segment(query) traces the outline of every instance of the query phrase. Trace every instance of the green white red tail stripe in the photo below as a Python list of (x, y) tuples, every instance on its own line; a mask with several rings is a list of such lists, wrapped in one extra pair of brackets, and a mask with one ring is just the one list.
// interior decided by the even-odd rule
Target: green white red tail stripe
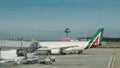
[(100, 28), (93, 36), (89, 42), (85, 49), (96, 47), (97, 45), (101, 45), (102, 43), (102, 39), (104, 28)]

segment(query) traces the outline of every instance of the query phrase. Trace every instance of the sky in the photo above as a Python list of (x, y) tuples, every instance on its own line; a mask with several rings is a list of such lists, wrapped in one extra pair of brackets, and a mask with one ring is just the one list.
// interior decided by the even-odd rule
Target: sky
[(120, 37), (120, 22), (120, 1), (118, 0), (0, 0), (0, 39), (9, 39), (13, 38), (16, 39), (20, 37), (24, 37), (24, 39), (29, 39), (32, 37), (33, 37), (38, 40), (52, 40), (59, 39), (65, 37), (65, 33), (64, 32), (65, 28), (70, 28), (71, 32), (69, 35), (71, 38), (75, 39), (79, 37), (92, 36), (99, 28), (103, 28), (105, 29), (104, 36), (109, 37), (116, 37), (114, 38)]

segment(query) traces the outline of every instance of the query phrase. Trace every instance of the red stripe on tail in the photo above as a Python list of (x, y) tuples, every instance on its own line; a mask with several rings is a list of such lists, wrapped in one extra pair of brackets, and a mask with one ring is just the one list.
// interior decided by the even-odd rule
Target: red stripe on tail
[(98, 36), (91, 45), (90, 49), (91, 48), (93, 48), (97, 46), (99, 41), (99, 36)]

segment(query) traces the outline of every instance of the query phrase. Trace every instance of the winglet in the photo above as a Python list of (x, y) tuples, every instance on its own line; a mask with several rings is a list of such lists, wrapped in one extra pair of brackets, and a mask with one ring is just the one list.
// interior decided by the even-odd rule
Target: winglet
[(104, 28), (100, 28), (92, 37), (85, 49), (96, 47), (97, 45), (101, 45), (102, 43), (102, 39)]

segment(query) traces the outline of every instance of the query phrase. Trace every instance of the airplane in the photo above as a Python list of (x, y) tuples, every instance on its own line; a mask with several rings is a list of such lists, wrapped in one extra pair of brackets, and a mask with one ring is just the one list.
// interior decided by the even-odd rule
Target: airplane
[(42, 49), (42, 47), (48, 47), (50, 51), (48, 52), (51, 54), (68, 54), (75, 53), (79, 54), (83, 52), (83, 50), (97, 47), (98, 46), (102, 45), (102, 39), (104, 28), (101, 28), (97, 30), (97, 31), (92, 37), (90, 41), (68, 41), (70, 42), (66, 41), (48, 41), (38, 42)]

